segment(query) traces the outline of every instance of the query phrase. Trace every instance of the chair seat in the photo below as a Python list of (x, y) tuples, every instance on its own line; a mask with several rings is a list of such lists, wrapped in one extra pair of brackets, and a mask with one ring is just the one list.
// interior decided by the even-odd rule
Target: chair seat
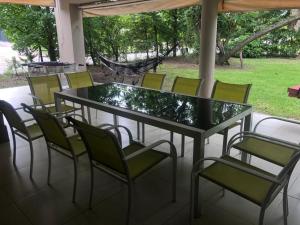
[(79, 135), (75, 135), (68, 137), (69, 140), (73, 149), (75, 155), (78, 156), (82, 155), (82, 154), (86, 153), (86, 149), (84, 143)]
[(233, 147), (246, 152), (251, 153), (251, 154), (267, 160), (281, 166), (286, 166), (289, 161), (292, 155), (294, 154), (295, 150), (292, 149), (284, 146), (273, 143), (271, 141), (263, 140), (253, 137), (244, 137), (242, 141), (234, 145)]
[[(199, 175), (202, 176), (209, 180), (226, 188), (227, 189), (232, 191), (257, 204), (260, 205), (262, 204), (267, 196), (267, 194), (271, 187), (273, 183), (264, 179), (258, 177), (244, 172), (219, 162), (216, 162), (204, 169)], [(256, 167), (250, 165), (228, 156), (224, 156), (223, 159), (231, 162), (236, 163), (244, 167), (250, 168), (264, 174), (275, 177), (275, 175), (269, 173)]]
[(27, 129), (29, 133), (30, 138), (32, 139), (36, 139), (43, 136), (43, 134), (39, 126), (37, 125), (39, 124), (34, 124), (27, 126)]
[(39, 126), (37, 125), (39, 124), (33, 124), (25, 127), (27, 128), (29, 135), (29, 137), (26, 137), (28, 136), (19, 130), (16, 130), (15, 133), (18, 134), (24, 138), (26, 139), (30, 138), (28, 139), (34, 140), (43, 136), (43, 134)]
[[(129, 173), (131, 178), (135, 178), (142, 174), (152, 167), (159, 163), (161, 161), (168, 157), (170, 155), (167, 153), (165, 153), (151, 149), (151, 150), (145, 152), (140, 154), (135, 157), (132, 158), (127, 161), (128, 163)], [(139, 143), (133, 143), (123, 149), (126, 156), (133, 153), (145, 147), (145, 146)]]

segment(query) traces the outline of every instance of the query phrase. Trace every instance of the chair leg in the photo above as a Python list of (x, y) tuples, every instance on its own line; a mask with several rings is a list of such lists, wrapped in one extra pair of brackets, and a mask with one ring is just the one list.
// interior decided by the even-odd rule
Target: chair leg
[(226, 153), (227, 146), (228, 134), (228, 129), (225, 129), (224, 131), (223, 140), (222, 155), (223, 157)]
[(261, 208), (260, 214), (259, 217), (259, 225), (263, 225), (264, 218), (265, 212), (265, 208)]
[(284, 225), (287, 225), (287, 218), (289, 213), (288, 204), (288, 197), (287, 192), (288, 186), (287, 184), (284, 188), (283, 195), (283, 213), (284, 221)]
[(85, 118), (85, 110), (83, 105), (81, 105), (81, 109), (82, 117)]
[(129, 181), (128, 186), (128, 203), (127, 214), (126, 221), (126, 225), (129, 225), (130, 223), (131, 212), (132, 206), (132, 185), (131, 181)]
[(14, 133), (12, 130), (13, 144), (13, 164), (16, 168), (16, 138)]
[(48, 173), (47, 180), (47, 184), (50, 185), (51, 170), (51, 150), (48, 146), (47, 148), (48, 152)]
[(93, 195), (94, 183), (94, 172), (92, 164), (92, 163), (91, 161), (91, 165), (90, 172), (91, 172), (90, 174), (91, 178), (90, 176), (90, 183), (91, 181), (90, 186), (90, 190), (89, 205), (89, 209), (92, 209), (92, 199)]
[(74, 157), (73, 161), (74, 163), (74, 180), (73, 189), (73, 193), (72, 202), (75, 203), (76, 196), (77, 182), (77, 178), (78, 174), (76, 173), (78, 173), (77, 168), (77, 161)]
[(170, 135), (170, 142), (173, 143), (174, 143), (174, 134), (171, 130)]
[(88, 121), (89, 124), (92, 124), (91, 113), (91, 112), (90, 108), (87, 107)]
[(137, 138), (140, 142), (140, 124), (137, 120)]
[(34, 160), (33, 147), (32, 141), (29, 140), (28, 143), (29, 141), (30, 149), (30, 179), (33, 179), (33, 162)]
[(184, 157), (185, 147), (185, 136), (183, 135), (181, 135), (181, 157)]
[(177, 179), (176, 181), (177, 177), (177, 156), (173, 156), (173, 161), (172, 176), (172, 202), (176, 202), (176, 189)]

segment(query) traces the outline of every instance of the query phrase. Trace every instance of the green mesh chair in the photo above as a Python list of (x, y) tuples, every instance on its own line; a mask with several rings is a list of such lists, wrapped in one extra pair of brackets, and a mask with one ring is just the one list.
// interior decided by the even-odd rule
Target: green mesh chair
[[(161, 90), (162, 88), (163, 83), (166, 76), (166, 74), (152, 73), (145, 73), (142, 80), (141, 87), (149, 88), (152, 89)], [(145, 140), (145, 125), (146, 124), (142, 123), (142, 141), (144, 144)], [(137, 137), (140, 141), (140, 124), (141, 123), (137, 122)]]
[(57, 112), (56, 109), (55, 104), (54, 93), (62, 91), (62, 87), (59, 78), (60, 77), (56, 74), (57, 75), (37, 76), (29, 76), (28, 75), (27, 80), (29, 84), (31, 92), (31, 95), (33, 98), (34, 105), (37, 107), (42, 107), (50, 113), (55, 114), (66, 114), (71, 113), (77, 110), (81, 110), (68, 105), (64, 103), (61, 106), (61, 112)]
[[(252, 85), (250, 84), (237, 84), (225, 83), (217, 80), (214, 85), (212, 92), (211, 98), (216, 100), (232, 102), (238, 103), (242, 103), (246, 104), (247, 103), (250, 91)], [(222, 154), (223, 152), (223, 155), (226, 150), (227, 141), (228, 137), (228, 130), (234, 127), (239, 126), (240, 126), (240, 131), (244, 130), (243, 129), (243, 126), (244, 120), (241, 120), (232, 125), (228, 128), (218, 133), (223, 135), (223, 149)]]
[[(65, 75), (67, 79), (69, 87), (69, 88), (74, 89), (87, 87), (94, 86), (94, 82), (91, 73), (88, 71), (82, 71), (84, 72), (66, 73), (65, 74)], [(91, 123), (91, 119), (90, 108), (87, 108), (88, 117), (89, 123)], [(97, 118), (97, 114), (96, 112), (96, 116)], [(84, 112), (84, 110), (81, 111)]]
[(36, 123), (32, 123), (33, 119), (22, 120), (15, 108), (7, 102), (3, 100), (0, 100), (0, 111), (2, 112), (6, 119), (10, 127), (12, 135), (13, 141), (13, 164), (16, 168), (16, 136), (17, 136), (27, 141), (28, 141), (30, 148), (30, 177), (32, 180), (33, 168), (33, 162), (34, 158), (33, 149), (33, 141), (43, 136), (43, 134), (39, 127)]
[(92, 86), (94, 85), (94, 82), (92, 77), (89, 71), (82, 71), (84, 72), (66, 73), (65, 74), (65, 75), (67, 79), (69, 87), (73, 89), (76, 88), (80, 88)]
[[(181, 77), (177, 76), (174, 81), (171, 91), (176, 93), (186, 95), (197, 96), (200, 87), (201, 81), (201, 79), (196, 79)], [(181, 135), (181, 157), (184, 157), (185, 140), (185, 136), (183, 135)], [(170, 139), (173, 144), (173, 132), (171, 132), (171, 133)]]
[(166, 74), (150, 73), (146, 73), (143, 77), (141, 85), (143, 87), (154, 89), (160, 90), (162, 87)]
[[(162, 140), (154, 143), (146, 147), (139, 143), (133, 141), (130, 131), (126, 128), (129, 138), (129, 145), (122, 149), (116, 137), (110, 131), (101, 129), (81, 122), (70, 117), (66, 118), (76, 127), (86, 146), (90, 160), (91, 170), (91, 185), (89, 205), (91, 209), (92, 203), (94, 180), (94, 168), (98, 169), (129, 185), (128, 186), (128, 204), (126, 224), (129, 224), (130, 220), (133, 182), (140, 176), (163, 160), (170, 156), (173, 160), (173, 169), (172, 176), (173, 174), (172, 191), (172, 198), (174, 202), (176, 199), (176, 165), (177, 161), (176, 148), (171, 142)], [(152, 149), (164, 143), (168, 143), (170, 146), (170, 154)]]
[(24, 104), (22, 104), (26, 112), (31, 113), (37, 122), (41, 129), (44, 135), (46, 141), (48, 154), (48, 173), (47, 182), (50, 186), (51, 166), (51, 150), (54, 150), (59, 153), (73, 160), (74, 166), (74, 177), (73, 192), (73, 196), (72, 200), (75, 202), (77, 182), (77, 168), (78, 158), (86, 153), (86, 149), (84, 144), (79, 136), (80, 135), (74, 135), (68, 136), (66, 132), (62, 126), (58, 118), (48, 112), (41, 109), (35, 109)]
[[(283, 206), (284, 224), (287, 225), (288, 207), (288, 199), (287, 195), (289, 180), (294, 168), (300, 157), (300, 146), (282, 141), (281, 140), (271, 141), (266, 137), (254, 133), (244, 132), (243, 133), (239, 133), (232, 137), (228, 144), (228, 147), (225, 155), (220, 158), (211, 157), (200, 160), (194, 167), (192, 173), (191, 206), (191, 219), (194, 219), (194, 188), (199, 176), (217, 184), (224, 188), (229, 190), (252, 202), (260, 207), (259, 225), (263, 225), (265, 211), (279, 193), (283, 190)], [(236, 148), (247, 153), (249, 153), (266, 161), (267, 162), (281, 167), (280, 172), (275, 174), (264, 170), (255, 166), (239, 160), (230, 156), (230, 151), (232, 148)], [(204, 169), (204, 162), (210, 161), (214, 162)], [(245, 140), (247, 140), (248, 148), (244, 151)], [(255, 142), (248, 140), (255, 140)]]

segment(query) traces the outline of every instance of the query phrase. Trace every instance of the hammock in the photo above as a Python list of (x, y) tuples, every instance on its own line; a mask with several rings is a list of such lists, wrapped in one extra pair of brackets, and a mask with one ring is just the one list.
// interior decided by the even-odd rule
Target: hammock
[(101, 54), (97, 53), (100, 60), (103, 64), (117, 75), (140, 75), (152, 69), (155, 71), (157, 66), (162, 63), (162, 61), (179, 45), (177, 44), (174, 46), (166, 52), (161, 56), (132, 63), (120, 63), (112, 61), (108, 59), (101, 55)]

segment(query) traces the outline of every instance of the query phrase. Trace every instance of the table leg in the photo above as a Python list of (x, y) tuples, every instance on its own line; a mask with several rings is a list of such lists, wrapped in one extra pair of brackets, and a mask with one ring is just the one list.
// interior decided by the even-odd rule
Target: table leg
[(55, 95), (55, 103), (56, 111), (58, 112), (62, 112), (62, 108), (61, 99)]
[[(199, 160), (204, 158), (205, 139), (202, 135), (194, 138), (193, 153), (193, 166)], [(190, 188), (194, 188), (194, 207), (193, 205), (194, 211), (194, 216), (197, 217), (198, 217), (199, 213), (200, 210), (201, 212), (201, 207), (198, 207), (199, 197), (199, 176), (197, 176), (195, 180), (195, 186)]]
[[(244, 131), (251, 131), (252, 123), (252, 114), (250, 114), (246, 116), (244, 122)], [(242, 161), (250, 163), (248, 162), (250, 162), (250, 158), (248, 154), (244, 152), (242, 152), (241, 159)]]
[(7, 129), (4, 123), (4, 120), (3, 115), (0, 111), (0, 144), (3, 143), (9, 142), (9, 139)]

